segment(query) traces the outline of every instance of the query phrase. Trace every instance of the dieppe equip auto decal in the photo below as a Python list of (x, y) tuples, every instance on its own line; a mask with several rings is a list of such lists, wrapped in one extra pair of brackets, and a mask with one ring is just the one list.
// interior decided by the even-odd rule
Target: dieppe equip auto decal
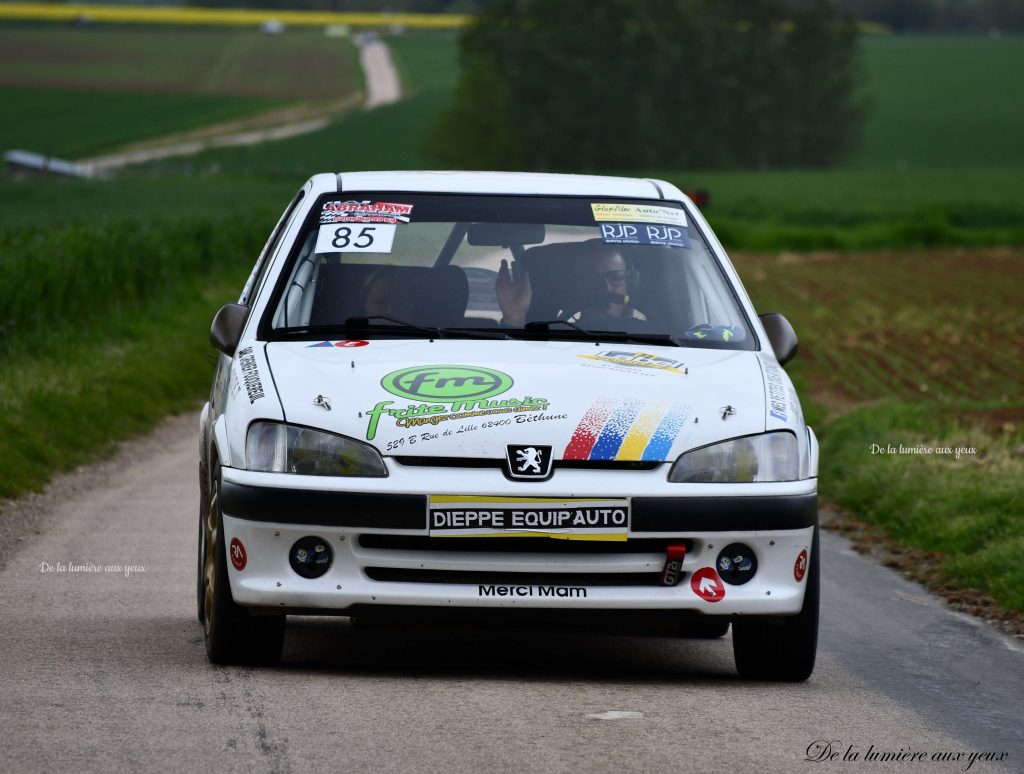
[(393, 408), (394, 401), (381, 401), (367, 411), (369, 418), (366, 434), (367, 440), (374, 440), (382, 415), (394, 418), (396, 427), (404, 428), (437, 424), (451, 420), (506, 413), (547, 410), (549, 403), (548, 399), (529, 396), (492, 400), (511, 389), (514, 383), (510, 376), (499, 371), (475, 366), (453, 365), (431, 365), (406, 368), (386, 374), (381, 381), (382, 387), (394, 396), (419, 403)]
[(238, 353), (238, 363), (244, 385), (251, 404), (265, 396), (258, 368), (252, 347), (247, 347)]
[(429, 529), (431, 536), (458, 537), (531, 537), (593, 541), (626, 541), (629, 527), (629, 505), (627, 500), (612, 498), (571, 498), (565, 499), (432, 495), (428, 499)]
[(599, 460), (664, 461), (689, 414), (689, 407), (661, 402), (649, 403), (634, 399), (620, 401), (601, 397), (592, 404), (581, 419), (562, 455), (563, 460)]
[(645, 205), (618, 203), (592, 203), (591, 207), (595, 221), (599, 222), (626, 223), (649, 223), (679, 226), (684, 228), (687, 226), (685, 216), (681, 209), (654, 205)]
[(654, 354), (641, 352), (607, 351), (592, 355), (578, 355), (576, 357), (624, 366), (665, 371), (682, 375), (688, 373), (688, 369), (685, 369), (684, 362), (662, 357)]

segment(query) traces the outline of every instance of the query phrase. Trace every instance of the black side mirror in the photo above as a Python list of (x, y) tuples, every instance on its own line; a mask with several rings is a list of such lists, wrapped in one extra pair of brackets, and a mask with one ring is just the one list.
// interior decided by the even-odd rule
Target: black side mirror
[(774, 353), (780, 365), (784, 365), (794, 358), (797, 352), (798, 343), (796, 334), (791, 324), (782, 314), (773, 312), (759, 315), (760, 320), (766, 332)]
[(210, 341), (214, 347), (229, 357), (233, 356), (240, 341), (243, 329), (249, 313), (249, 308), (241, 304), (230, 303), (225, 305), (218, 311), (213, 320), (210, 332)]

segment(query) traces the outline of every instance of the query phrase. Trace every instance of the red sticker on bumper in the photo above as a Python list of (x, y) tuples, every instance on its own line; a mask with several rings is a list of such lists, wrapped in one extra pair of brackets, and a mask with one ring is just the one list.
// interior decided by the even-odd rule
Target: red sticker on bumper
[(717, 602), (725, 597), (725, 588), (715, 569), (711, 567), (705, 567), (696, 571), (691, 578), (690, 585), (694, 593), (706, 601), (713, 603)]
[(238, 571), (244, 570), (247, 563), (247, 557), (245, 549), (241, 541), (236, 538), (232, 538), (229, 548), (230, 559), (234, 568)]
[(793, 574), (796, 581), (801, 582), (805, 575), (807, 567), (808, 557), (808, 553), (806, 549), (803, 549), (798, 556), (795, 562)]

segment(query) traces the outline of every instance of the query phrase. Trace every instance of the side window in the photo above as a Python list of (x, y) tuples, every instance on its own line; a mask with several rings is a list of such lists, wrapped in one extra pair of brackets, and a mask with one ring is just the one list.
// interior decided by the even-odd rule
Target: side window
[(291, 223), (294, 214), (305, 195), (305, 189), (298, 192), (280, 219), (264, 247), (256, 264), (246, 283), (239, 300), (239, 304), (249, 305), (255, 296), (257, 290), (262, 282), (270, 263), (270, 257), (276, 252), (282, 238)]

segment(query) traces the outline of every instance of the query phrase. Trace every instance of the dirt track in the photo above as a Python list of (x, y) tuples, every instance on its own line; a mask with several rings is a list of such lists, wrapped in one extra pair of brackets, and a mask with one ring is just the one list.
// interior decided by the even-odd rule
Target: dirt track
[[(80, 163), (98, 177), (107, 175), (124, 166), (175, 157), (194, 155), (212, 148), (250, 145), (308, 134), (326, 128), (331, 120), (355, 107), (358, 97), (346, 100), (295, 107), (283, 111), (279, 110), (180, 135), (155, 139), (142, 143), (137, 143), (116, 153), (84, 160)], [(400, 79), (386, 44), (375, 38), (370, 40), (358, 39), (360, 58), (366, 81), (365, 110), (396, 102), (402, 95)]]

